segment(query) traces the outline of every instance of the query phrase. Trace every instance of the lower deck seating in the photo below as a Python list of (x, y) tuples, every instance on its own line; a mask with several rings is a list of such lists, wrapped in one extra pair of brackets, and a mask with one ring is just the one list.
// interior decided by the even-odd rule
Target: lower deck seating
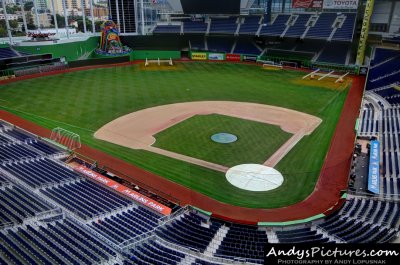
[(9, 138), (4, 135), (0, 134), (0, 144), (6, 144), (12, 142), (13, 140)]
[(46, 158), (42, 158), (33, 160), (20, 162), (16, 162), (8, 164), (0, 165), (0, 167), (14, 175), (17, 178), (23, 181), (27, 184), (33, 188), (37, 188), (50, 185), (70, 181), (81, 177), (71, 169), (64, 166), (50, 159)]
[(9, 183), (8, 177), (7, 179), (4, 175), (3, 176), (1, 172), (0, 174), (0, 186), (4, 185)]
[[(377, 242), (386, 242), (391, 240), (391, 237), (386, 238), (382, 237), (390, 233), (393, 237), (395, 231), (397, 231), (400, 219), (397, 213), (399, 205), (398, 203), (364, 199), (354, 199), (354, 198), (347, 201), (343, 209), (327, 218), (324, 223), (318, 225), (325, 230), (331, 235), (335, 236), (346, 242), (356, 243)], [(387, 231), (384, 235), (382, 231)]]
[(90, 225), (93, 229), (97, 231), (104, 236), (114, 243), (118, 244), (142, 234), (146, 233), (152, 230), (156, 227), (159, 216), (147, 210), (140, 206), (139, 208), (120, 213), (110, 217), (105, 218), (102, 220), (93, 221)]
[(2, 132), (12, 137), (17, 140), (22, 141), (26, 141), (24, 140), (33, 138), (33, 136), (29, 134), (18, 129), (7, 129)]
[(306, 228), (302, 229), (283, 231), (277, 231), (276, 233), (278, 237), (280, 243), (311, 243), (309, 242), (316, 243), (326, 243), (330, 240), (327, 238), (323, 238), (323, 235), (319, 234), (317, 234), (317, 231), (313, 231), (312, 232), (310, 228)]
[(21, 260), (29, 263), (27, 264), (98, 264), (109, 261), (111, 257), (116, 257), (116, 253), (103, 243), (87, 232), (81, 226), (66, 220), (47, 224), (46, 226), (40, 226), (35, 228), (30, 225), (25, 228), (18, 227), (17, 231), (8, 230), (3, 233), (0, 232), (0, 239), (2, 243), (0, 246), (0, 253), (4, 253), (4, 256), (11, 262), (17, 264), (22, 264)]
[(40, 153), (28, 148), (25, 144), (19, 143), (13, 142), (15, 143), (9, 143), (1, 145), (0, 146), (0, 161), (5, 161), (9, 160), (13, 161), (17, 161), (24, 158), (34, 158), (39, 157), (42, 155)]
[(268, 238), (265, 231), (259, 231), (258, 227), (252, 226), (248, 226), (234, 225), (229, 228), (228, 232), (222, 241), (221, 244), (217, 250), (216, 255), (220, 256), (237, 257), (246, 258), (252, 260), (256, 260), (261, 262), (263, 259), (265, 243), (266, 245), (268, 242)]
[(220, 228), (221, 224), (217, 222), (212, 222), (209, 227), (209, 228), (201, 226), (201, 220), (197, 218), (196, 214), (189, 213), (179, 220), (175, 220), (170, 224), (168, 224), (164, 227), (159, 228), (156, 232), (157, 235), (162, 238), (173, 243), (196, 249), (200, 251), (204, 251), (207, 247), (218, 230)]
[(135, 249), (132, 249), (131, 252), (130, 260), (137, 264), (156, 264), (175, 265), (182, 261), (186, 255), (180, 252), (164, 246), (157, 242), (152, 240), (139, 246)]
[(75, 182), (52, 188), (41, 189), (40, 192), (64, 207), (78, 215), (80, 217), (85, 219), (92, 218), (101, 214), (109, 213), (119, 208), (127, 207), (133, 204), (132, 201), (106, 188), (89, 181), (85, 181)]
[(24, 219), (35, 216), (39, 213), (47, 211), (52, 209), (53, 207), (49, 205), (36, 195), (28, 191), (24, 188), (16, 185), (12, 185), (0, 190), (0, 205), (1, 209), (0, 214), (0, 228), (3, 224), (16, 223), (22, 223)]
[(47, 155), (49, 155), (61, 152), (61, 150), (60, 149), (43, 142), (36, 140), (34, 140), (28, 143), (28, 144), (34, 148), (46, 154)]

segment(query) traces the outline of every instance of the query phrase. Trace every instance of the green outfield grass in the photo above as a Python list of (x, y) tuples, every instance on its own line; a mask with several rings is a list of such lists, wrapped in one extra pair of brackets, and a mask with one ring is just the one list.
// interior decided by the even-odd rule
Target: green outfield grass
[[(0, 108), (10, 111), (50, 129), (59, 126), (80, 134), (83, 143), (103, 151), (223, 202), (247, 207), (262, 208), (272, 208), (286, 206), (305, 199), (314, 188), (348, 90), (337, 90), (297, 84), (295, 80), (300, 80), (304, 73), (295, 71), (267, 71), (258, 66), (222, 63), (198, 63), (181, 63), (174, 71), (144, 71), (137, 65), (121, 67), (89, 70), (22, 81), (0, 86)], [(146, 151), (130, 149), (94, 139), (93, 133), (103, 125), (125, 114), (149, 107), (180, 102), (207, 100), (222, 100), (250, 102), (279, 106), (304, 112), (320, 117), (324, 122), (309, 136), (304, 137), (276, 167), (284, 174), (285, 181), (280, 188), (269, 192), (249, 192), (237, 189), (226, 181), (224, 174)]]
[[(291, 137), (291, 134), (283, 131), (278, 126), (222, 115), (212, 114), (214, 115), (196, 115), (173, 126), (155, 135), (156, 142), (153, 146), (188, 156), (230, 167), (240, 164), (249, 163), (255, 163), (262, 164), (282, 145)], [(211, 136), (223, 132), (227, 132), (238, 136), (237, 142), (226, 144), (217, 143), (211, 140)]]

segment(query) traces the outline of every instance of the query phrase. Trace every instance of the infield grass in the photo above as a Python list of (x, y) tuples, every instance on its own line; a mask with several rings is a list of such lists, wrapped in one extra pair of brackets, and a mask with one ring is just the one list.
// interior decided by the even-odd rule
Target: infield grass
[[(267, 71), (258, 66), (237, 64), (196, 62), (198, 63), (181, 63), (177, 71), (142, 71), (138, 65), (90, 70), (38, 78), (0, 86), (0, 104), (2, 108), (50, 129), (59, 126), (80, 134), (83, 143), (103, 151), (223, 202), (246, 207), (263, 208), (273, 208), (286, 206), (303, 200), (313, 191), (341, 111), (348, 89), (337, 90), (320, 87), (295, 84), (305, 73), (294, 71)], [(171, 103), (218, 100), (249, 102), (279, 106), (296, 110), (320, 117), (323, 121), (317, 129), (309, 136), (305, 136), (277, 165), (277, 169), (283, 173), (285, 180), (282, 186), (270, 192), (250, 192), (238, 189), (228, 183), (222, 173), (142, 150), (134, 150), (98, 140), (93, 137), (94, 132), (103, 125), (123, 115), (142, 109)]]
[[(277, 126), (254, 121), (237, 118), (223, 115), (212, 114), (210, 115), (196, 115), (162, 131), (155, 135), (156, 141), (153, 146), (170, 151), (214, 163), (230, 167), (241, 164), (248, 163), (255, 163), (262, 164), (282, 145), (291, 137), (291, 134), (284, 131)], [(237, 141), (227, 144), (217, 143), (211, 140), (212, 135), (223, 132), (228, 132), (238, 137)]]

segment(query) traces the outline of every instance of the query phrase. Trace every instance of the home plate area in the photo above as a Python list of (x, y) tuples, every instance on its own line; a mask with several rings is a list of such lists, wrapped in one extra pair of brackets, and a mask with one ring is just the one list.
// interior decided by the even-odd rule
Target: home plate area
[(266, 166), (257, 164), (241, 164), (243, 165), (238, 165), (231, 168), (227, 171), (226, 176), (228, 182), (238, 188), (250, 191), (267, 191), (275, 189), (282, 185), (284, 179), (281, 173), (275, 169), (271, 167)]

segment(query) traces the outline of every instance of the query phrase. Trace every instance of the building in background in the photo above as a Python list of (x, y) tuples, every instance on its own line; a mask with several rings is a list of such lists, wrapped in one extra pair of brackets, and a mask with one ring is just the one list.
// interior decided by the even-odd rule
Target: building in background
[(51, 14), (49, 13), (40, 13), (36, 16), (37, 15), (32, 15), (33, 20), (35, 25), (38, 25), (37, 19), (38, 17), (39, 21), (40, 28), (44, 28), (51, 27)]

